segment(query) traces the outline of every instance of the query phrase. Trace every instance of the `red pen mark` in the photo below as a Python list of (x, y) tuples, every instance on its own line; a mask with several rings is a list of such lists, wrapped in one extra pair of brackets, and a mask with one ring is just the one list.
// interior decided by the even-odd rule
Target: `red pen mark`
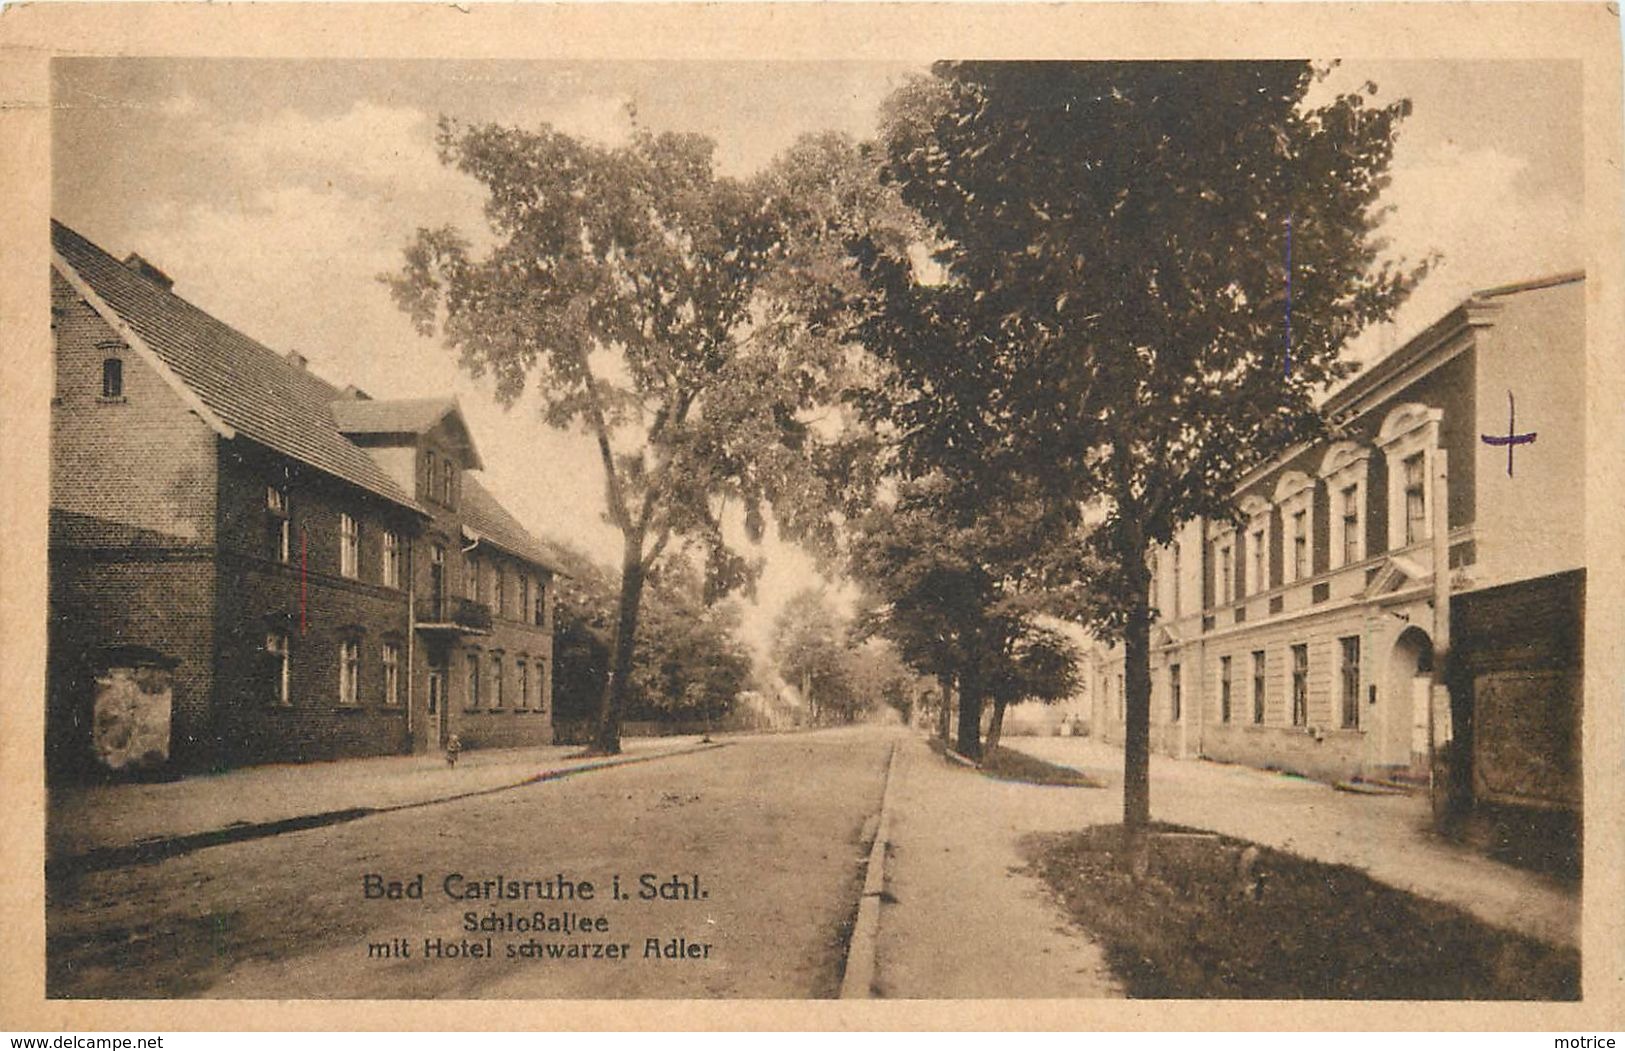
[(308, 547), (306, 530), (301, 526), (300, 536), (300, 635), (306, 634), (307, 626), (307, 555)]
[(1504, 436), (1481, 435), (1481, 441), (1492, 446), (1505, 446), (1507, 450), (1507, 472), (1509, 477), (1513, 476), (1513, 459), (1516, 446), (1523, 444), (1534, 444), (1538, 433), (1533, 431), (1522, 434), (1516, 433), (1515, 418), (1515, 404), (1512, 393), (1508, 390), (1509, 410), (1508, 433)]

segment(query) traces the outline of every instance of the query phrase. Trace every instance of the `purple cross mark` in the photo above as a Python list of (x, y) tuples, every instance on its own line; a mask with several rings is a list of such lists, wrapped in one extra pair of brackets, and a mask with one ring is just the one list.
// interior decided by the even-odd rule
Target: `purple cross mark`
[(1492, 446), (1505, 446), (1507, 450), (1507, 472), (1509, 477), (1513, 476), (1513, 459), (1516, 446), (1523, 444), (1534, 444), (1538, 433), (1533, 431), (1522, 434), (1516, 433), (1515, 416), (1515, 402), (1509, 389), (1508, 393), (1509, 409), (1508, 433), (1504, 436), (1481, 435), (1481, 441)]

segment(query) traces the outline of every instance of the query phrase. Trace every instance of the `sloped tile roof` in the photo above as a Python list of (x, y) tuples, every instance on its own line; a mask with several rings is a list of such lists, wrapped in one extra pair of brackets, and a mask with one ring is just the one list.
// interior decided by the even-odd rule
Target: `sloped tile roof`
[(336, 401), (329, 407), (340, 430), (345, 433), (376, 433), (421, 434), (433, 428), (450, 413), (457, 411), (456, 400), (449, 398), (425, 398), (421, 399), (352, 399)]
[(344, 438), (329, 406), (343, 396), (338, 388), (143, 277), (65, 225), (52, 220), (52, 244), (62, 259), (220, 420), (243, 436), (400, 505), (423, 510), (366, 451)]
[(462, 491), (463, 498), (461, 508), (465, 528), (497, 547), (533, 562), (557, 574), (566, 575), (560, 567), (561, 559), (545, 544), (534, 537), (471, 475), (465, 473)]
[(464, 467), (482, 469), (483, 463), (455, 398), (394, 399), (345, 398), (332, 403), (330, 410), (341, 432), (346, 435), (422, 435), (449, 419), (456, 433)]

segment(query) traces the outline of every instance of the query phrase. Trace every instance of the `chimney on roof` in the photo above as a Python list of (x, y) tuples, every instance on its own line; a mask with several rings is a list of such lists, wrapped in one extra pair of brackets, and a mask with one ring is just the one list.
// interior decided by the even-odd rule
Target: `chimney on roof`
[(341, 393), (343, 398), (357, 401), (372, 400), (371, 396), (367, 392), (352, 384), (346, 386)]
[(123, 261), (124, 265), (133, 272), (166, 291), (171, 291), (174, 283), (172, 278), (156, 266), (137, 253), (132, 252)]
[(285, 356), (288, 361), (295, 367), (303, 371), (308, 368), (308, 358), (295, 349), (290, 349)]

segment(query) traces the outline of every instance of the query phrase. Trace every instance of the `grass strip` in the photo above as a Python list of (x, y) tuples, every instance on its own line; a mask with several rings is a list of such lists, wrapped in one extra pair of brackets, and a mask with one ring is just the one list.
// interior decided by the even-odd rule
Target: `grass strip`
[(1381, 884), (1355, 868), (1318, 862), (1234, 838), (1166, 825), (1154, 825), (1142, 874), (1133, 876), (1121, 827), (1112, 824), (1066, 834), (1029, 837), (1024, 846), (1034, 869), (1055, 891), (1076, 923), (1100, 943), (1131, 997), (1143, 998), (1394, 999), (1435, 1000), (1577, 1000), (1580, 992), (1580, 958), (1575, 949), (1556, 947), (1483, 923), (1462, 910)]

